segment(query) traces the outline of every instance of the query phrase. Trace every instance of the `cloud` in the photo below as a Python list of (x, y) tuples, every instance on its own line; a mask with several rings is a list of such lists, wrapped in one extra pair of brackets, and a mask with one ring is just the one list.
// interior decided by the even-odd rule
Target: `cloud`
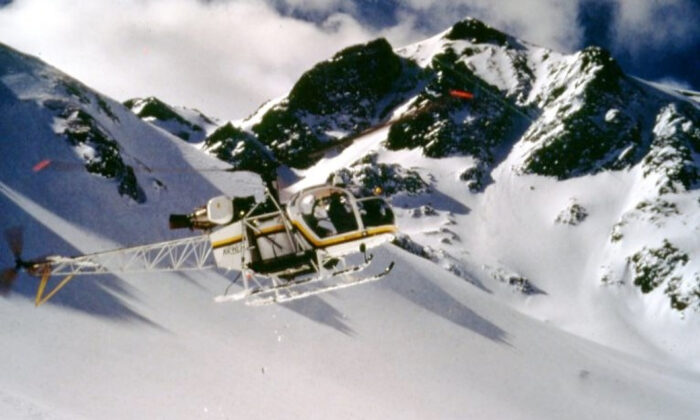
[[(350, 0), (279, 0), (278, 3), (286, 5), (290, 10), (298, 10), (304, 12), (321, 12), (334, 13), (340, 10), (352, 12), (357, 10), (354, 3)], [(219, 1), (232, 1), (230, 0), (216, 0)]]
[(699, 41), (700, 29), (696, 18), (700, 15), (700, 6), (696, 0), (575, 0), (571, 1), (549, 0), (500, 0), (496, 2), (489, 0), (455, 0), (447, 2), (440, 0), (406, 0), (403, 4), (412, 11), (432, 17), (431, 21), (445, 27), (467, 14), (485, 21), (491, 25), (529, 41), (561, 51), (567, 51), (580, 48), (583, 41), (583, 29), (578, 17), (590, 8), (603, 5), (613, 11), (610, 30), (613, 40), (612, 49), (641, 54), (645, 48), (666, 48), (681, 49)]
[[(102, 92), (121, 100), (136, 96), (156, 95), (169, 103), (196, 107), (204, 112), (227, 119), (244, 117), (267, 99), (285, 94), (301, 74), (317, 62), (328, 58), (345, 46), (370, 40), (380, 34), (365, 29), (349, 15), (334, 13), (319, 25), (302, 20), (283, 16), (264, 2), (246, 1), (144, 0), (93, 0), (88, 2), (76, 0), (17, 0), (0, 10), (0, 40), (25, 52), (35, 55)], [(387, 32), (400, 41), (410, 31), (390, 27)], [(311, 5), (323, 3), (311, 1)]]
[(637, 54), (649, 48), (665, 48), (679, 49), (687, 47), (688, 43), (697, 42), (700, 35), (697, 18), (700, 14), (700, 6), (691, 0), (615, 0), (618, 12), (615, 24), (615, 36), (616, 46)]
[[(609, 49), (630, 73), (653, 79), (668, 76), (686, 80), (697, 89), (700, 78), (697, 71), (700, 28), (696, 20), (700, 13), (700, 3), (694, 0), (500, 0), (496, 2), (491, 0), (406, 0), (400, 3), (403, 13), (413, 17), (420, 26), (431, 32), (439, 31), (466, 15), (478, 18), (490, 25), (530, 42), (562, 52), (571, 52), (582, 48), (592, 42)], [(368, 2), (373, 0), (357, 0)]]
[(692, 90), (692, 86), (688, 83), (671, 77), (665, 77), (654, 81), (657, 83), (662, 84), (676, 89), (683, 90)]
[(645, 58), (646, 48), (661, 49), (669, 45), (684, 49), (698, 37), (693, 17), (700, 14), (693, 0), (578, 0), (563, 2), (559, 0), (414, 0), (394, 1), (362, 0), (94, 0), (16, 0), (0, 9), (0, 40), (24, 52), (35, 55), (93, 87), (119, 100), (137, 96), (155, 95), (169, 103), (198, 108), (206, 113), (226, 119), (243, 118), (268, 99), (284, 95), (303, 72), (347, 46), (384, 36), (396, 47), (425, 38), (447, 28), (468, 14), (527, 41), (564, 52), (580, 49), (585, 39), (580, 14), (590, 3), (609, 4), (612, 12), (609, 47), (615, 53)]
[(466, 16), (471, 16), (482, 20), (492, 26), (531, 42), (550, 48), (562, 51), (570, 51), (574, 49), (581, 37), (579, 26), (576, 21), (578, 1), (542, 0), (501, 0), (497, 2), (490, 0), (456, 0), (447, 2), (439, 0), (408, 0), (403, 3), (404, 10), (423, 16), (422, 22), (433, 31), (445, 29)]

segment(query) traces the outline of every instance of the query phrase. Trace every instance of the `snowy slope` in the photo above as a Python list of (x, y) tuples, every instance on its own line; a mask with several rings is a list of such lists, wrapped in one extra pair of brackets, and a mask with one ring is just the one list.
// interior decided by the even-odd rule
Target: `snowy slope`
[[(122, 105), (102, 96), (33, 58), (24, 56), (6, 47), (0, 47), (0, 109), (2, 113), (0, 124), (0, 152), (3, 162), (0, 172), (0, 209), (3, 231), (12, 226), (23, 226), (26, 230), (25, 258), (30, 258), (49, 253), (69, 255), (105, 249), (118, 244), (126, 245), (166, 239), (182, 233), (169, 232), (167, 225), (167, 214), (189, 212), (215, 194), (247, 194), (260, 187), (259, 178), (253, 174), (242, 174), (236, 177), (228, 173), (207, 172), (205, 176), (194, 169), (228, 167), (221, 162), (201, 153), (194, 147), (140, 120)], [(122, 192), (119, 176), (109, 177), (99, 172), (88, 172), (87, 165), (92, 164), (96, 166), (105, 161), (121, 165), (123, 173), (131, 173), (139, 193), (134, 196)], [(66, 121), (77, 114), (91, 125), (77, 127), (88, 136), (72, 137), (66, 134)], [(97, 135), (108, 139), (110, 147), (107, 154), (99, 155), (100, 144), (93, 141)], [(53, 163), (41, 172), (32, 172), (32, 166), (45, 159), (50, 159)], [(0, 255), (2, 267), (13, 265), (9, 254), (3, 251)], [(68, 232), (81, 234), (69, 240), (64, 236)], [(20, 289), (20, 293), (30, 293), (33, 285)], [(84, 143), (75, 139), (88, 138)]]
[[(418, 150), (387, 151), (381, 144), (387, 130), (376, 132), (306, 171), (308, 182), (319, 181), (352, 162), (349, 153), (376, 152), (376, 162), (410, 167), (430, 183), (431, 193), (394, 195), (401, 228), (415, 240), (431, 246), (436, 264), (390, 245), (375, 252), (377, 261), (396, 261), (395, 270), (383, 281), (288, 304), (257, 308), (212, 302), (228, 285), (232, 274), (211, 270), (197, 273), (90, 277), (76, 279), (49, 303), (36, 310), (31, 304), (36, 280), (22, 275), (11, 297), (0, 301), (0, 338), (0, 411), (7, 418), (575, 418), (692, 418), (700, 408), (700, 382), (696, 343), (681, 339), (698, 331), (697, 318), (666, 310), (650, 315), (631, 286), (608, 290), (587, 274), (598, 270), (598, 260), (589, 255), (609, 234), (609, 227), (629, 204), (617, 196), (638, 182), (639, 170), (596, 174), (562, 182), (536, 175), (515, 175), (510, 169), (519, 155), (508, 156), (493, 173), (494, 182), (481, 194), (469, 193), (457, 170), (474, 164), (474, 157), (427, 158)], [(140, 120), (127, 109), (32, 58), (0, 46), (0, 227), (25, 226), (25, 257), (51, 253), (73, 254), (170, 238), (165, 222), (168, 212), (186, 212), (216, 193), (254, 192), (261, 186), (256, 176), (193, 172), (189, 169), (222, 165), (179, 139)], [(67, 140), (56, 104), (85, 112), (116, 142), (124, 165), (132, 167), (144, 197), (141, 202), (119, 192), (117, 180), (85, 171), (84, 146)], [(575, 228), (553, 223), (573, 195), (590, 214)], [(505, 282), (514, 269), (541, 292), (524, 296), (490, 274), (500, 273)], [(65, 164), (33, 174), (32, 165), (46, 157)], [(0, 266), (12, 265), (11, 257), (3, 251)]]
[(121, 298), (139, 317), (121, 319), (118, 311), (108, 318), (72, 311), (55, 304), (35, 311), (26, 300), (13, 298), (0, 306), (3, 318), (14, 320), (10, 329), (5, 323), (0, 406), (16, 417), (99, 418), (422, 418), (692, 418), (698, 408), (700, 376), (685, 369), (621, 353), (576, 337), (515, 312), (474, 287), (412, 255), (394, 248), (381, 251), (376, 258), (396, 260), (398, 269), (386, 281), (292, 304), (255, 308), (230, 304), (213, 304), (211, 297), (223, 289), (228, 282), (220, 275), (200, 273), (188, 280), (173, 276), (124, 278), (130, 295)]
[[(389, 165), (397, 163), (419, 174), (430, 186), (429, 192), (420, 194), (399, 193), (390, 197), (397, 213), (401, 232), (417, 243), (426, 257), (474, 286), (525, 313), (569, 331), (630, 353), (662, 360), (676, 360), (696, 369), (700, 366), (700, 343), (688, 337), (700, 328), (700, 319), (693, 310), (682, 313), (672, 309), (663, 293), (643, 294), (624, 277), (620, 282), (605, 283), (601, 279), (612, 267), (624, 269), (624, 256), (641, 245), (668, 237), (691, 252), (692, 260), (683, 268), (697, 271), (700, 223), (697, 213), (698, 192), (673, 197), (682, 213), (650, 225), (644, 215), (631, 219), (625, 229), (630, 238), (623, 246), (610, 241), (611, 229), (644, 195), (640, 193), (640, 169), (624, 172), (604, 173), (563, 182), (540, 176), (517, 176), (512, 171), (514, 156), (509, 157), (493, 173), (494, 183), (481, 194), (471, 194), (458, 177), (463, 168), (472, 166), (472, 158), (460, 157), (433, 159), (425, 157), (418, 151), (388, 151), (378, 147), (376, 162)], [(307, 177), (290, 188), (322, 182), (341, 167), (348, 165), (346, 155), (352, 148), (378, 144), (383, 132), (378, 132), (360, 140), (339, 155), (326, 158), (304, 173)], [(573, 203), (584, 209), (587, 215), (580, 223), (570, 224), (556, 220), (569, 212)]]

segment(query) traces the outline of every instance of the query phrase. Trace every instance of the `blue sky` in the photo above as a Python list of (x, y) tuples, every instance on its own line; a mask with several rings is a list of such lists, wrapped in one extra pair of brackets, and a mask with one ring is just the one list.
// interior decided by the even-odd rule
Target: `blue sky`
[(695, 0), (355, 0), (0, 0), (0, 41), (29, 54), (35, 55), (119, 101), (136, 96), (156, 95), (169, 103), (194, 107), (223, 119), (243, 118), (267, 99), (284, 95), (303, 72), (344, 47), (384, 36), (396, 47), (420, 40), (439, 32), (468, 15), (525, 40), (563, 52), (573, 52), (591, 44), (600, 45), (611, 51), (627, 73), (700, 91), (700, 3)]

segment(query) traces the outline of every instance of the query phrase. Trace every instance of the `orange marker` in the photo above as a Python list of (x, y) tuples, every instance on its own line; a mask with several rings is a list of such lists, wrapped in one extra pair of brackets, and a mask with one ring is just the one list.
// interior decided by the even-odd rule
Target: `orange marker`
[(452, 96), (457, 98), (468, 99), (473, 99), (474, 95), (472, 93), (460, 90), (450, 90), (449, 93)]
[(50, 165), (51, 161), (48, 159), (44, 159), (36, 164), (33, 168), (33, 171), (36, 172), (40, 171)]

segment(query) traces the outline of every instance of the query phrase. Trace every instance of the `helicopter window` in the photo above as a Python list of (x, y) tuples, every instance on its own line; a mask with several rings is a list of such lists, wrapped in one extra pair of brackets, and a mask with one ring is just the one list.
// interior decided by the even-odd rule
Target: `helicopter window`
[(315, 201), (315, 197), (311, 194), (304, 196), (300, 201), (299, 206), (301, 213), (305, 215), (311, 214), (313, 212), (313, 208)]
[(326, 207), (323, 202), (323, 199), (317, 199), (314, 195), (310, 194), (300, 199), (299, 207), (303, 220), (311, 229), (316, 235), (322, 238), (336, 234), (335, 230), (330, 220)]
[(373, 197), (357, 201), (361, 217), (365, 228), (370, 227), (394, 224), (394, 215), (390, 207), (384, 199)]
[(346, 196), (340, 193), (333, 193), (328, 196), (319, 198), (311, 194), (304, 197), (300, 200), (299, 209), (306, 224), (313, 230), (315, 234), (322, 238), (344, 233), (358, 229), (358, 223), (355, 217), (351, 203)]
[(338, 193), (332, 193), (329, 198), (328, 213), (331, 221), (339, 234), (349, 232), (358, 229), (358, 224), (351, 204), (346, 195)]

